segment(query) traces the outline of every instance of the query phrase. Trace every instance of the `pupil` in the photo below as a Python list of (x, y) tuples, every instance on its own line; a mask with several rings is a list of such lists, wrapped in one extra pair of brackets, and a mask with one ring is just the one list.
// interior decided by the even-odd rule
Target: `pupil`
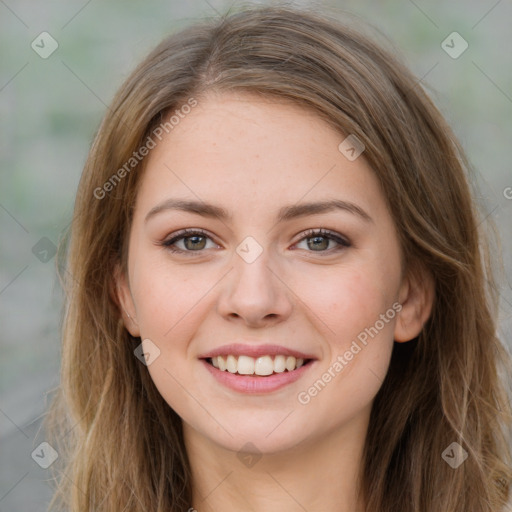
[[(328, 242), (327, 239), (325, 237), (321, 236), (315, 236), (317, 237), (313, 237), (309, 240), (313, 240), (316, 242), (320, 241), (318, 240), (322, 240), (324, 241), (324, 245), (320, 248), (326, 248), (325, 243), (326, 240), (328, 244)], [(307, 245), (311, 248), (317, 247), (316, 248), (320, 247), (318, 245), (314, 245), (311, 243)]]
[[(198, 247), (197, 244), (197, 239), (203, 239), (203, 246), (204, 244), (205, 237), (197, 235), (195, 235), (193, 236), (187, 237), (185, 240), (185, 245), (186, 245), (188, 249), (201, 248), (199, 249), (205, 248), (202, 246)], [(188, 242), (192, 241), (190, 240), (196, 240), (192, 242), (192, 247), (188, 246), (187, 243)]]

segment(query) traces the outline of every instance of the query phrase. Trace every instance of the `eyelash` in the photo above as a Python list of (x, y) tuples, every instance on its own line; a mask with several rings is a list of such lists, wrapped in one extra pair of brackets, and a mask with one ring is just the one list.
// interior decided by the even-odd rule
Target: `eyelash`
[[(335, 241), (340, 247), (323, 251), (307, 251), (312, 252), (326, 253), (330, 254), (351, 246), (351, 243), (346, 239), (329, 230), (321, 229), (310, 229), (303, 233), (301, 238), (297, 243), (309, 238), (320, 237)], [(207, 232), (200, 229), (185, 229), (178, 232), (171, 238), (162, 242), (161, 245), (171, 252), (174, 253), (188, 254), (196, 252), (202, 252), (202, 250), (194, 251), (183, 250), (172, 247), (179, 240), (199, 235), (211, 239)]]

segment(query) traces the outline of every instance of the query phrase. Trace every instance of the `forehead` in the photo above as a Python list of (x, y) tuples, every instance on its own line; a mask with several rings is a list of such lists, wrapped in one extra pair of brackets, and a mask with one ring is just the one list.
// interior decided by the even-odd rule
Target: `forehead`
[(245, 206), (255, 212), (254, 207), (278, 209), (281, 205), (330, 198), (345, 198), (358, 203), (364, 208), (383, 200), (377, 181), (363, 155), (351, 162), (338, 148), (347, 136), (334, 128), (313, 111), (292, 103), (245, 93), (215, 93), (197, 100), (197, 105), (179, 119), (149, 153), (137, 203), (148, 209), (151, 203), (164, 200), (171, 196), (220, 201), (235, 208)]
[(321, 152), (334, 143), (335, 151), (343, 135), (332, 127), (310, 108), (305, 107), (286, 99), (282, 100), (271, 96), (266, 97), (246, 92), (212, 92), (198, 100), (198, 104), (188, 114), (184, 115), (168, 134), (163, 135), (171, 145), (194, 146), (201, 144), (203, 150), (212, 153), (224, 151), (224, 157), (236, 153), (238, 159), (242, 153), (249, 157), (265, 157), (261, 150), (271, 150), (284, 156), (287, 152), (291, 160), (304, 153), (312, 156)]

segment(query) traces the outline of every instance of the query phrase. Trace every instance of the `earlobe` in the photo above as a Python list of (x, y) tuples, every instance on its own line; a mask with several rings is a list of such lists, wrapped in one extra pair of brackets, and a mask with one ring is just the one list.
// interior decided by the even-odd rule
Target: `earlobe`
[(140, 337), (140, 330), (137, 321), (135, 311), (135, 307), (127, 279), (126, 275), (121, 269), (119, 264), (117, 264), (114, 270), (115, 294), (116, 292), (117, 301), (120, 306), (120, 313), (127, 329), (133, 337)]
[(409, 341), (417, 337), (430, 316), (433, 306), (435, 291), (435, 286), (433, 278), (429, 272), (423, 270), (419, 272), (412, 272), (405, 278), (399, 293), (399, 302), (403, 306), (397, 317), (394, 334), (394, 340), (400, 343)]

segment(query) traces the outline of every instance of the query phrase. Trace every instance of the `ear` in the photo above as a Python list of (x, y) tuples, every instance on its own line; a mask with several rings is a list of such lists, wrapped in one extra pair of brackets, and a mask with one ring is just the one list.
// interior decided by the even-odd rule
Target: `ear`
[(120, 305), (120, 312), (122, 316), (124, 324), (132, 336), (136, 337), (140, 337), (140, 330), (137, 322), (134, 302), (131, 293), (126, 273), (121, 270), (120, 264), (116, 264), (114, 271), (115, 292), (118, 304)]
[(400, 288), (399, 295), (399, 303), (403, 306), (398, 314), (394, 334), (394, 340), (400, 343), (409, 341), (418, 336), (431, 313), (433, 305), (435, 293), (435, 284), (430, 272), (424, 269), (415, 269), (414, 271), (410, 271), (404, 279)]

